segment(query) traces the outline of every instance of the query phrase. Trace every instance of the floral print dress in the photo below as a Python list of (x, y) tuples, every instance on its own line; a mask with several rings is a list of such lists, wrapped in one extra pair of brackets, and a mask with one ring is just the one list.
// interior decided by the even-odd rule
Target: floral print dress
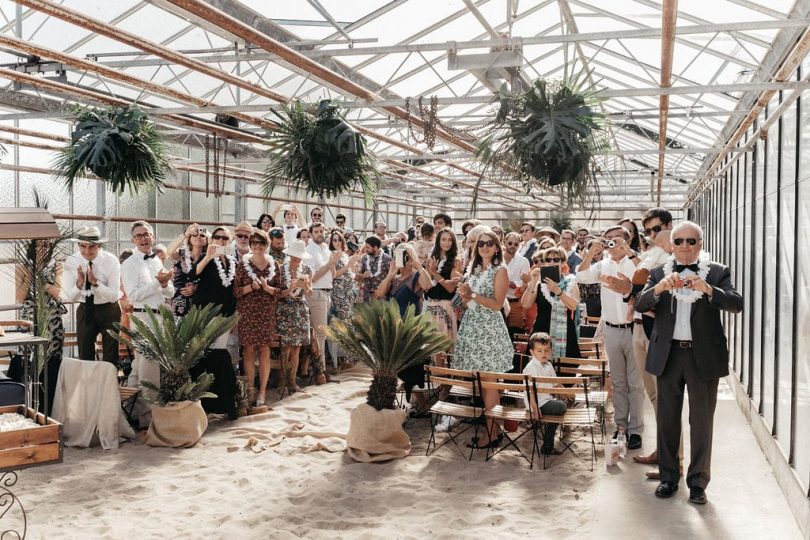
[[(331, 294), (332, 309), (335, 315), (338, 319), (345, 320), (350, 317), (352, 308), (356, 299), (356, 291), (354, 285), (354, 273), (350, 270), (340, 276), (333, 279), (333, 286)], [(335, 269), (339, 270), (346, 266), (349, 262), (348, 256), (344, 254), (337, 262)]]
[(276, 297), (260, 289), (245, 294), (242, 290), (254, 280), (248, 272), (247, 265), (257, 278), (266, 278), (272, 275), (270, 286), (276, 288), (280, 288), (279, 271), (275, 262), (271, 258), (264, 270), (260, 270), (252, 261), (252, 256), (248, 256), (236, 265), (236, 271), (233, 285), (233, 289), (236, 300), (236, 306), (239, 317), (237, 327), (240, 343), (246, 346), (269, 346), (273, 344), (276, 328)]
[[(303, 294), (295, 294), (279, 299), (276, 306), (277, 330), (281, 346), (294, 347), (310, 345), (310, 316), (309, 307)], [(302, 263), (298, 266), (297, 277), (288, 276), (289, 268), (289, 257), (280, 268), (281, 287), (287, 289), (287, 282), (312, 274), (310, 269)]]
[[(513, 348), (504, 319), (500, 311), (496, 311), (486, 308), (471, 300), (468, 304), (458, 332), (453, 368), (474, 371), (507, 372), (513, 368)], [(493, 298), (495, 294), (495, 276), (500, 266), (491, 266), (487, 270), (474, 272), (468, 280), (469, 287), (478, 295)]]

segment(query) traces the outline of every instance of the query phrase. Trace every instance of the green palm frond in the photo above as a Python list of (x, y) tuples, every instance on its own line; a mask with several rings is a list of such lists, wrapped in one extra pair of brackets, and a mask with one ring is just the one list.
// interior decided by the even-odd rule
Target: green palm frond
[(446, 351), (453, 345), (447, 335), (441, 333), (429, 316), (416, 314), (413, 306), (409, 307), (404, 316), (400, 314), (399, 305), (394, 301), (375, 300), (355, 305), (352, 317), (346, 320), (334, 319), (327, 329), (327, 336), (338, 343), (350, 356), (358, 359), (370, 368), (375, 375), (394, 376), (403, 369), (423, 360), (433, 354)]
[[(604, 134), (605, 118), (596, 108), (603, 99), (592, 89), (584, 88), (584, 78), (577, 76), (563, 81), (537, 80), (530, 89), (523, 92), (511, 92), (503, 85), (496, 99), (500, 107), (496, 116), (475, 152), (487, 169), (498, 167), (503, 169), (529, 193), (535, 188), (560, 191), (566, 206), (592, 207), (599, 201), (599, 191), (592, 164), (593, 158), (599, 150), (607, 147), (607, 140)], [(472, 204), (475, 208), (477, 190)]]
[[(157, 364), (164, 375), (171, 374), (176, 379), (187, 376), (188, 372), (204, 355), (206, 351), (221, 335), (235, 327), (238, 321), (238, 315), (227, 317), (219, 315), (220, 306), (213, 304), (203, 306), (194, 306), (184, 317), (176, 319), (169, 309), (161, 304), (156, 312), (147, 307), (146, 320), (131, 318), (132, 328), (126, 328), (114, 322), (115, 331), (109, 331), (110, 335), (121, 343)], [(163, 392), (163, 378), (161, 385), (161, 398), (162, 402), (191, 400), (213, 396), (206, 392), (213, 382), (213, 375), (203, 373), (194, 381), (184, 383), (167, 393)]]
[(273, 111), (279, 119), (278, 127), (269, 134), (271, 142), (270, 156), (272, 161), (264, 172), (263, 194), (269, 196), (275, 187), (283, 183), (288, 183), (297, 189), (302, 189), (309, 195), (314, 197), (333, 198), (358, 186), (362, 191), (367, 205), (372, 204), (381, 185), (381, 178), (377, 171), (376, 158), (367, 148), (366, 139), (349, 124), (330, 100), (322, 100), (315, 111), (299, 102), (289, 106), (284, 105), (281, 112)]
[(74, 130), (70, 142), (58, 155), (53, 163), (58, 175), (70, 190), (79, 177), (91, 173), (106, 182), (113, 191), (121, 194), (126, 190), (135, 195), (139, 190), (162, 190), (163, 184), (172, 169), (167, 159), (167, 143), (145, 113), (135, 105), (125, 108), (96, 109), (77, 107), (75, 111), (77, 125)]

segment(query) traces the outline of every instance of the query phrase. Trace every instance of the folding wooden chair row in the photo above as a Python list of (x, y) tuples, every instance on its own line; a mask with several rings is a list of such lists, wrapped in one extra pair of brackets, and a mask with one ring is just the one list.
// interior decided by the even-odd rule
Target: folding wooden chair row
[[(430, 456), (432, 444), (434, 452), (448, 443), (452, 442), (461, 455), (471, 461), (474, 449), (471, 449), (467, 457), (457, 438), (470, 429), (474, 428), (474, 437), (478, 436), (479, 424), (473, 422), (483, 414), (483, 407), (478, 405), (480, 396), (475, 373), (466, 371), (429, 365), (425, 367), (427, 374), (427, 384), (429, 392), (441, 396), (441, 387), (450, 388), (451, 395), (469, 398), (470, 405), (450, 402), (444, 399), (438, 399), (429, 410), (431, 414), (431, 433), (425, 454)], [(436, 437), (436, 426), (441, 416), (447, 416), (452, 418), (471, 421), (461, 431), (454, 433), (451, 426), (447, 431), (448, 438), (441, 444), (437, 444)], [(452, 394), (454, 388), (457, 394)]]
[[(556, 373), (565, 377), (587, 377), (591, 382), (597, 381), (599, 385), (599, 390), (589, 389), (588, 398), (589, 406), (596, 407), (600, 428), (601, 442), (605, 441), (607, 425), (605, 414), (605, 409), (608, 399), (608, 393), (605, 389), (605, 384), (607, 377), (607, 361), (603, 359), (591, 358), (578, 358), (560, 357), (555, 362)], [(573, 397), (580, 403), (584, 402), (585, 398), (582, 394)]]

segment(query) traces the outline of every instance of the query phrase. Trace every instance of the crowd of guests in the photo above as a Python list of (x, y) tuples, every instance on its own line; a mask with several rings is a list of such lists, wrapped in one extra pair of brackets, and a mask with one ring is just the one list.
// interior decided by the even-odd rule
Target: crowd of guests
[[(408, 230), (392, 234), (381, 220), (362, 241), (340, 213), (328, 228), (322, 207), (312, 208), (308, 224), (294, 205), (285, 205), (274, 215), (262, 214), (256, 222), (209, 229), (193, 224), (165, 248), (156, 245), (152, 227), (141, 220), (131, 225), (132, 248), (118, 258), (100, 248), (106, 241), (93, 226), (78, 234), (79, 251), (68, 259), (60, 279), (68, 300), (78, 301), (77, 326), (80, 358), (94, 359), (96, 337), (102, 334), (104, 360), (117, 363), (118, 348), (105, 332), (123, 316), (142, 317), (145, 310), (167, 303), (179, 318), (195, 305), (218, 304), (223, 314), (239, 313), (238, 329), (220, 338), (213, 348), (227, 353), (235, 368), (246, 377), (250, 402), (263, 406), (271, 377), (272, 348), (278, 348), (282, 369), (276, 385), (293, 393), (305, 382), (325, 383), (329, 372), (351, 362), (334, 343), (326, 343), (325, 328), (331, 318), (347, 319), (356, 303), (377, 299), (394, 299), (403, 313), (410, 305), (430, 316), (453, 343), (452, 349), (424, 361), (472, 371), (508, 372), (523, 369), (525, 373), (548, 376), (550, 358), (580, 357), (579, 338), (588, 331), (603, 340), (610, 369), (615, 425), (627, 434), (629, 450), (642, 447), (644, 393), (658, 413), (657, 451), (635, 460), (662, 466), (647, 473), (666, 484), (660, 496), (671, 495), (681, 472), (680, 412), (684, 384), (695, 386), (694, 394), (708, 396), (694, 404), (710, 418), (714, 409), (711, 384), (698, 386), (705, 372), (669, 372), (670, 340), (682, 352), (701, 342), (689, 328), (689, 305), (701, 300), (719, 309), (738, 311), (743, 308), (721, 265), (710, 263), (702, 248), (702, 230), (690, 221), (675, 225), (670, 211), (654, 207), (641, 218), (641, 230), (631, 218), (597, 231), (586, 228), (558, 230), (525, 222), (510, 232), (469, 218), (456, 230), (449, 215), (436, 213), (431, 222), (419, 216)], [(687, 479), (691, 488), (706, 489), (711, 443), (711, 421), (704, 419), (696, 442), (693, 432), (692, 461)], [(414, 387), (425, 387), (423, 364), (399, 373), (412, 407), (411, 416), (425, 416), (428, 405)], [(128, 384), (159, 383), (157, 367), (136, 355)], [(469, 443), (474, 448), (488, 448), (501, 444), (500, 428), (492, 420), (485, 434)], [(517, 334), (530, 334), (527, 366), (516, 365), (512, 338)], [(547, 414), (563, 414), (566, 404), (548, 393), (538, 405)], [(545, 431), (542, 452), (553, 455), (556, 425)], [(482, 395), (486, 407), (499, 403), (497, 391)], [(666, 394), (660, 387), (663, 376), (667, 377)], [(711, 379), (723, 370), (719, 367), (709, 373)], [(715, 325), (714, 312), (705, 316)], [(598, 328), (585, 324), (599, 319)]]

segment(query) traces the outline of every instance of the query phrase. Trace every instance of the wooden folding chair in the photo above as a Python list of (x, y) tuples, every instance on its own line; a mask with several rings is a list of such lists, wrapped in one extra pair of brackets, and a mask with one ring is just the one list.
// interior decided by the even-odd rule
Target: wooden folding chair
[[(528, 395), (531, 400), (531, 394), (527, 376), (520, 373), (515, 374), (507, 373), (479, 372), (477, 377), (481, 395), (487, 390), (496, 390), (502, 393), (502, 397), (519, 399), (519, 406), (507, 405), (501, 402), (489, 409), (485, 409), (485, 417), (496, 422), (502, 421), (527, 422), (530, 427), (515, 437), (511, 437), (507, 431), (503, 430), (503, 435), (508, 443), (496, 449), (487, 449), (486, 461), (490, 459), (511, 445), (529, 464), (531, 469), (533, 465), (534, 458), (537, 452), (537, 425), (533, 420), (531, 411), (522, 406), (524, 395)], [(527, 457), (523, 450), (517, 444), (520, 439), (528, 433), (532, 433), (532, 449), (531, 456)], [(489, 438), (492, 439), (497, 434), (489, 433)]]
[[(560, 424), (560, 440), (564, 447), (563, 452), (568, 450), (583, 462), (587, 464), (583, 458), (573, 450), (573, 444), (579, 439), (573, 438), (568, 442), (564, 427), (570, 428), (583, 427), (587, 428), (590, 435), (591, 459), (589, 468), (592, 472), (596, 458), (596, 444), (592, 428), (597, 421), (597, 410), (590, 404), (588, 387), (590, 382), (588, 377), (530, 377), (529, 383), (531, 384), (534, 398), (541, 393), (557, 395), (563, 397), (576, 397), (582, 394), (585, 406), (569, 407), (562, 416), (542, 415), (539, 409), (531, 411), (541, 430), (546, 423)], [(549, 456), (544, 455), (544, 469), (548, 467), (550, 460)], [(544, 384), (554, 384), (554, 388), (541, 387)]]
[(472, 422), (460, 431), (454, 434), (451, 427), (447, 430), (448, 438), (442, 443), (437, 445), (436, 438), (436, 425), (441, 415), (473, 421), (477, 419), (484, 413), (483, 408), (477, 405), (478, 392), (476, 375), (472, 372), (429, 365), (425, 367), (427, 384), (429, 390), (431, 394), (439, 395), (439, 389), (443, 384), (451, 388), (463, 389), (464, 393), (469, 393), (470, 405), (464, 405), (439, 399), (433, 404), (429, 410), (431, 414), (431, 434), (427, 446), (426, 455), (430, 455), (432, 443), (434, 452), (449, 442), (453, 442), (460, 454), (470, 460), (474, 449), (470, 450), (469, 456), (465, 456), (457, 438), (471, 428), (474, 428), (474, 437), (478, 434), (478, 423)]
[[(609, 398), (608, 393), (605, 389), (605, 382), (607, 378), (607, 359), (591, 358), (579, 358), (561, 357), (555, 360), (555, 371), (562, 376), (569, 376), (588, 377), (592, 383), (598, 380), (599, 390), (588, 389), (588, 398), (590, 405), (595, 407), (599, 415), (601, 442), (606, 439), (606, 423), (605, 408)], [(585, 397), (581, 394), (574, 398), (580, 403), (584, 403)]]

